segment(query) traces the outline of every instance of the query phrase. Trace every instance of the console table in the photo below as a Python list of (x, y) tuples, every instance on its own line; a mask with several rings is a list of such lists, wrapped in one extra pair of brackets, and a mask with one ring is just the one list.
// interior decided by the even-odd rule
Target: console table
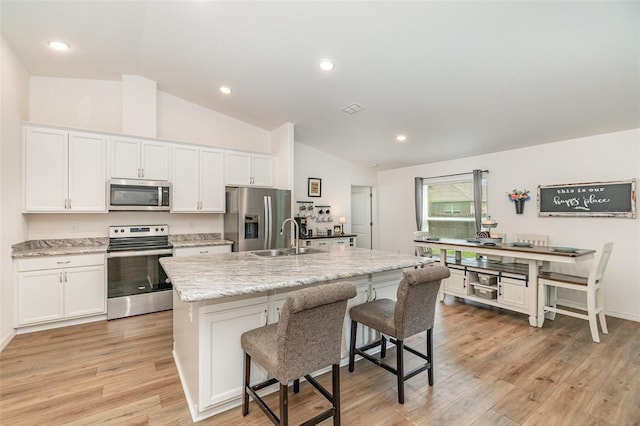
[[(550, 247), (535, 246), (531, 247), (518, 247), (508, 243), (480, 243), (463, 240), (441, 238), (443, 239), (414, 240), (416, 247), (455, 251), (455, 256), (441, 256), (439, 260), (451, 269), (451, 277), (444, 281), (440, 295), (449, 294), (528, 314), (530, 326), (542, 327), (544, 320), (544, 297), (543, 288), (538, 289), (537, 283), (539, 266), (544, 262), (567, 263), (571, 264), (594, 258), (595, 249), (579, 249), (574, 252), (565, 252), (557, 251)], [(524, 260), (524, 264), (495, 262), (479, 259), (467, 259), (460, 256), (463, 251), (471, 252), (485, 256), (503, 256)], [(483, 291), (494, 287), (498, 295), (495, 299), (483, 297)], [(489, 279), (492, 284), (486, 285), (479, 281)], [(493, 277), (497, 283), (493, 287)], [(479, 295), (474, 294), (480, 289)]]

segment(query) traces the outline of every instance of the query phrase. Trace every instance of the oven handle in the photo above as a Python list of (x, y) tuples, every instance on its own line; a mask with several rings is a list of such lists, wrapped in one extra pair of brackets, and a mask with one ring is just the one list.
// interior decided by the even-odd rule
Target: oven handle
[(163, 255), (167, 254), (172, 255), (172, 249), (158, 249), (156, 250), (149, 250), (127, 251), (121, 251), (111, 252), (107, 253), (107, 258), (126, 257), (146, 256), (153, 255)]

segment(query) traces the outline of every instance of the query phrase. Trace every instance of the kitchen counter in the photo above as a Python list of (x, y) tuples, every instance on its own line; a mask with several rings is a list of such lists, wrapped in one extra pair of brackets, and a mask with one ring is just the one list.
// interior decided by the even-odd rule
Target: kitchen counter
[(249, 252), (240, 252), (189, 257), (171, 257), (161, 258), (160, 262), (171, 281), (182, 303), (257, 293), (272, 290), (348, 278), (421, 265), (432, 262), (432, 259), (365, 249), (351, 248), (337, 248), (334, 250), (318, 253), (271, 258), (258, 256)]
[(173, 246), (175, 248), (208, 246), (221, 245), (233, 245), (232, 241), (221, 239), (221, 233), (197, 233), (195, 234), (181, 234), (169, 235), (169, 241)]
[(54, 256), (84, 254), (101, 253), (105, 253), (109, 244), (109, 239), (105, 237), (98, 237), (96, 238), (61, 239), (31, 240), (12, 245), (12, 258), (21, 258), (41, 256)]

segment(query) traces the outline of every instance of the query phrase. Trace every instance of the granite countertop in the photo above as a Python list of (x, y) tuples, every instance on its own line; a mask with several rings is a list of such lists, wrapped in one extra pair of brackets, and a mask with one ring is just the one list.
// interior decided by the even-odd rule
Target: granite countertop
[[(109, 243), (109, 237), (95, 237), (91, 238), (31, 240), (12, 245), (12, 258), (21, 258), (43, 256), (55, 256), (100, 253), (106, 253)], [(184, 234), (170, 235), (169, 240), (175, 248), (218, 245), (231, 245), (233, 241), (223, 240), (220, 233), (200, 233), (196, 234)]]
[(173, 246), (175, 248), (204, 246), (221, 245), (233, 245), (232, 241), (222, 239), (220, 233), (199, 233), (195, 234), (183, 234), (169, 235), (169, 241)]
[(109, 238), (103, 237), (97, 237), (95, 238), (59, 239), (35, 240), (31, 240), (12, 245), (12, 258), (21, 258), (41, 256), (54, 256), (84, 254), (101, 253), (105, 253), (109, 244)]
[(323, 235), (314, 235), (310, 237), (309, 236), (301, 237), (300, 236), (300, 240), (312, 240), (316, 239), (337, 238), (344, 238), (355, 237), (358, 235), (356, 234), (346, 234), (342, 235), (338, 234), (332, 234), (331, 236)]
[(267, 291), (316, 283), (411, 267), (433, 262), (433, 259), (365, 249), (339, 247), (332, 251), (302, 255), (271, 258), (258, 256), (249, 252), (240, 252), (189, 257), (161, 257), (160, 262), (171, 281), (182, 302), (192, 302)]

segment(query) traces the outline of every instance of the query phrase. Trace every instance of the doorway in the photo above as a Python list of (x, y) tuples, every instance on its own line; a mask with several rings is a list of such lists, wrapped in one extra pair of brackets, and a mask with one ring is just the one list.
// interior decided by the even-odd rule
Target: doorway
[(351, 186), (351, 232), (357, 235), (356, 242), (356, 247), (371, 249), (373, 248), (373, 234), (372, 230), (373, 226), (372, 216), (373, 196), (372, 188), (369, 186)]

